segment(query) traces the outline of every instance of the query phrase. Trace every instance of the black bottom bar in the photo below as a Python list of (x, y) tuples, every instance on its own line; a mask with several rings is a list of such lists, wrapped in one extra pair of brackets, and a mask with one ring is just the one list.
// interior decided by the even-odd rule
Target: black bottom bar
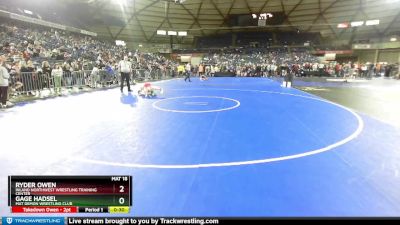
[(370, 222), (376, 223), (378, 220), (380, 224), (399, 224), (400, 218), (207, 218), (193, 217), (191, 218), (171, 217), (104, 217), (67, 217), (67, 225), (97, 224), (114, 225), (137, 225), (141, 224), (152, 225), (175, 224), (191, 224), (208, 225), (235, 224), (233, 223), (242, 224), (287, 224), (291, 222), (305, 222), (308, 224), (321, 224), (322, 221), (325, 224), (349, 221), (354, 223), (360, 220), (363, 224), (367, 224)]

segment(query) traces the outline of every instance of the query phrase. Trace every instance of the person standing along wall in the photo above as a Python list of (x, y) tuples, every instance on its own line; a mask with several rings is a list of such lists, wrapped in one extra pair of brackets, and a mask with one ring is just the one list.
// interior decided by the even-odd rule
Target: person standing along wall
[(6, 61), (2, 58), (0, 58), (0, 108), (4, 108), (7, 107), (8, 91), (9, 81), (7, 80), (11, 77), (10, 76), (7, 69), (4, 64), (4, 61)]
[(93, 68), (90, 75), (91, 87), (91, 88), (95, 88), (97, 87), (97, 83), (99, 79), (99, 71), (100, 71), (97, 64), (96, 63), (93, 67)]
[(180, 77), (184, 74), (185, 68), (183, 65), (178, 65), (177, 69), (178, 73), (179, 78)]
[(59, 64), (55, 64), (55, 68), (52, 70), (51, 74), (54, 79), (54, 86), (55, 94), (61, 95), (61, 85), (62, 81), (63, 71), (60, 65)]
[(198, 68), (199, 76), (203, 75), (204, 73), (204, 65), (202, 64), (200, 64)]
[(287, 88), (291, 88), (292, 87), (293, 77), (294, 79), (294, 75), (288, 68), (286, 78), (285, 78), (287, 81), (286, 86)]

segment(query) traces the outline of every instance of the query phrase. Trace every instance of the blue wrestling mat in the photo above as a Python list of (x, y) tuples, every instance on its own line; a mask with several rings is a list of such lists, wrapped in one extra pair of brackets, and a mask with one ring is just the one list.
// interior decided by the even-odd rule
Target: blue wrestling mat
[[(345, 107), (295, 89), (282, 88), (279, 83), (263, 78), (213, 78), (203, 82), (193, 78), (191, 83), (179, 79), (152, 83), (163, 88), (165, 93), (154, 98), (143, 98), (135, 95), (136, 91), (121, 94), (119, 89), (115, 89), (46, 100), (14, 107), (0, 113), (2, 151), (0, 157), (2, 164), (0, 190), (7, 192), (6, 175), (133, 175), (133, 204), (131, 216), (258, 216), (397, 216), (400, 211), (400, 200), (399, 151), (400, 135), (398, 130)], [(7, 215), (7, 211), (2, 209), (1, 214)], [(0, 200), (7, 201), (5, 194)]]

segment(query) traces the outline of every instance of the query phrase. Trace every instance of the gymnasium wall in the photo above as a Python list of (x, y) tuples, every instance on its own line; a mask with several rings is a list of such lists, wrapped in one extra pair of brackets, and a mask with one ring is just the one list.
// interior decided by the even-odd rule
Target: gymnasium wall
[(361, 63), (366, 63), (368, 62), (373, 63), (375, 60), (375, 56), (376, 50), (359, 50), (361, 51), (356, 51), (355, 53), (358, 57), (358, 61)]
[(360, 63), (371, 62), (373, 63), (386, 62), (390, 64), (400, 63), (400, 42), (398, 41), (396, 42), (384, 42), (380, 43), (362, 44), (353, 44), (353, 49)]
[(390, 64), (398, 63), (399, 61), (400, 53), (400, 49), (395, 49), (397, 50), (380, 50), (378, 56), (378, 62), (386, 62)]

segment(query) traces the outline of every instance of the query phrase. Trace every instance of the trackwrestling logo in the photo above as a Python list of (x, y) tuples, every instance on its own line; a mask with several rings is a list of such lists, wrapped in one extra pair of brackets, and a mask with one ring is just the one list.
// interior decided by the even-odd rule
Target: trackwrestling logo
[(5, 225), (64, 225), (65, 218), (61, 217), (3, 217), (2, 220), (2, 224)]

